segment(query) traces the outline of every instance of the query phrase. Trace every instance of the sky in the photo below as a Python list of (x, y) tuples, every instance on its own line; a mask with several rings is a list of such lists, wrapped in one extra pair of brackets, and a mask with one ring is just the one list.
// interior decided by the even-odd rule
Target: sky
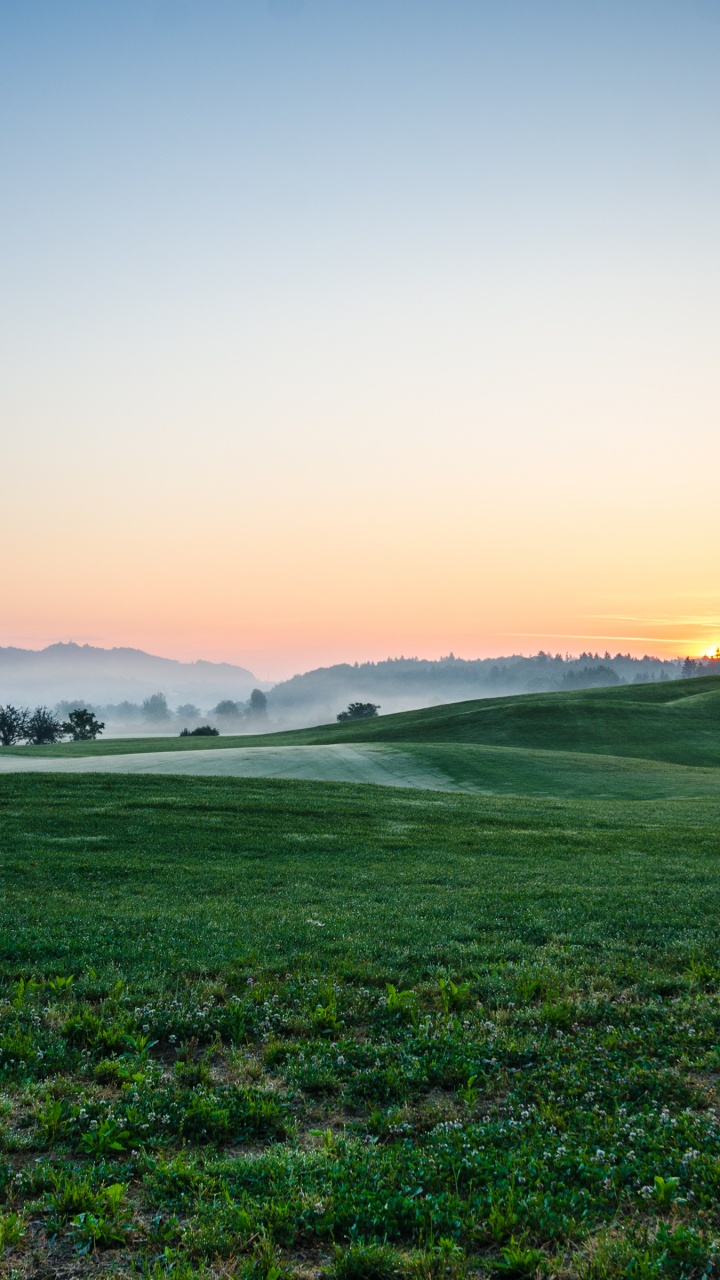
[(334, 661), (594, 650), (683, 655), (712, 651), (720, 641), (720, 546), (717, 523), (720, 464), (720, 0), (162, 0), (0, 0), (0, 644), (36, 648), (58, 640), (139, 647), (169, 656), (235, 661), (270, 679)]

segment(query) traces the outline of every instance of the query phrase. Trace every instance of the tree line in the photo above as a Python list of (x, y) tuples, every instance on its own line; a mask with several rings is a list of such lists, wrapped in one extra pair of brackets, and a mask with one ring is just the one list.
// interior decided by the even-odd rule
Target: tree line
[(22, 743), (30, 745), (43, 745), (57, 743), (66, 738), (76, 741), (87, 741), (95, 739), (105, 727), (104, 723), (98, 720), (94, 713), (86, 709), (75, 709), (68, 714), (67, 720), (63, 721), (52, 711), (44, 706), (36, 707), (33, 711), (8, 704), (0, 707), (0, 745), (8, 747)]

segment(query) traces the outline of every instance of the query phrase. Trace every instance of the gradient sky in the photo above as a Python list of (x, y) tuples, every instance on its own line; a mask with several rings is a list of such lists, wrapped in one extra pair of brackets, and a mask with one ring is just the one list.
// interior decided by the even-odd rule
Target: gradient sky
[(0, 422), (1, 440), (0, 643), (36, 647), (61, 639), (242, 662), (267, 679), (331, 661), (421, 655), (597, 650), (694, 654), (720, 644), (720, 3), (716, 0), (130, 0), (0, 0)]

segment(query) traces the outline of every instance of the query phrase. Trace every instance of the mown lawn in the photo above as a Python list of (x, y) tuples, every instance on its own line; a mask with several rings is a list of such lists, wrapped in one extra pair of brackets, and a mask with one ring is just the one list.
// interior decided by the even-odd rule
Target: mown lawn
[(441, 1279), (469, 1275), (685, 1278), (714, 1274), (720, 1219), (718, 924), (720, 804), (713, 800), (597, 801), (486, 797), (293, 782), (159, 777), (11, 775), (0, 778), (0, 1263), (14, 1276), (95, 1274), (308, 1276), (324, 1270), (340, 1280)]

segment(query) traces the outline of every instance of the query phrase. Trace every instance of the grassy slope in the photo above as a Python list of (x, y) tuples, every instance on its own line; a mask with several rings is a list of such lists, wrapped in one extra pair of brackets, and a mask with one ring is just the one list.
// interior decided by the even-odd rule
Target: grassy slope
[(402, 746), (424, 764), (443, 773), (457, 786), (496, 795), (541, 796), (561, 798), (643, 800), (699, 797), (720, 798), (720, 769), (679, 765), (637, 758), (576, 752), (450, 744), (426, 745)]
[[(603, 937), (618, 936), (626, 945), (702, 947), (713, 936), (720, 903), (715, 834), (720, 805), (708, 800), (632, 804), (493, 798), (275, 780), (15, 775), (0, 778), (3, 891), (0, 895), (0, 966), (12, 974), (25, 968), (76, 968), (99, 952), (125, 969), (161, 975), (166, 967), (213, 969), (245, 951), (255, 951), (264, 963), (354, 966), (404, 981), (444, 963), (468, 971), (486, 951), (489, 936), (509, 930), (516, 946), (560, 933), (592, 948)], [(326, 923), (324, 932), (307, 925), (308, 916)]]
[[(709, 1275), (720, 1222), (720, 1145), (712, 1106), (720, 1061), (718, 803), (712, 801), (627, 803), (493, 798), (261, 780), (44, 775), (0, 777), (0, 1220), (24, 1234), (6, 1260), (14, 1275), (98, 1275), (91, 1251), (92, 1232), (106, 1231), (102, 1275), (132, 1254), (140, 1274), (269, 1279), (275, 1262), (307, 1280), (355, 1240), (387, 1239), (401, 1257), (350, 1258), (336, 1275), (462, 1279), (469, 1260), (472, 1275), (531, 1276), (538, 1265), (559, 1277), (681, 1279)], [(456, 999), (439, 985), (448, 974), (469, 984)], [(393, 1009), (385, 983), (412, 991)], [(57, 973), (76, 975), (70, 989), (47, 984)], [(438, 1255), (439, 1237), (455, 1242)]]
[[(171, 750), (200, 750), (209, 748), (366, 742), (418, 747), (423, 744), (452, 744), (452, 751), (445, 753), (446, 768), (453, 779), (494, 790), (521, 790), (515, 778), (525, 777), (531, 793), (560, 787), (560, 794), (588, 794), (583, 777), (590, 778), (591, 794), (605, 793), (606, 781), (599, 764), (593, 772), (586, 757), (592, 755), (620, 757), (698, 767), (720, 767), (720, 677), (661, 684), (472, 701), (379, 717), (374, 720), (251, 737), (119, 739), (91, 743), (15, 749), (25, 755), (51, 757)], [(623, 782), (619, 765), (607, 766), (607, 781), (612, 792), (614, 774), (623, 794), (703, 794), (713, 787), (712, 779), (698, 775), (689, 780), (640, 769), (636, 789), (626, 768)], [(525, 755), (489, 758), (470, 751), (463, 756), (460, 746), (520, 747)], [(546, 755), (532, 762), (529, 751), (580, 753), (586, 758), (575, 765), (560, 759), (551, 770)], [(548, 776), (549, 789), (537, 782)], [(490, 775), (496, 779), (492, 787), (485, 781)], [(507, 765), (506, 777), (497, 767)]]

